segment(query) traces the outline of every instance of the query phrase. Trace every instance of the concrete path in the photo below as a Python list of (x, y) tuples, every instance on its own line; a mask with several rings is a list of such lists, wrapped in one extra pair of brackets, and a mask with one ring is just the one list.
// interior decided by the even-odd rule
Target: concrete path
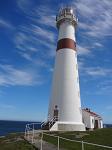
[[(30, 132), (29, 139), (30, 140), (26, 139), (28, 141), (33, 145), (40, 150), (41, 146), (41, 140), (39, 135), (40, 135), (41, 132), (42, 134), (42, 130), (35, 130), (34, 134), (35, 132), (35, 135), (33, 139), (33, 144), (32, 141), (32, 132)], [(58, 150), (58, 148), (58, 147), (52, 144), (45, 141), (42, 141), (42, 150)], [(61, 147), (59, 150), (64, 150), (66, 149), (61, 149)]]
[[(43, 141), (42, 144), (42, 150), (58, 150), (58, 149), (57, 146), (56, 146), (45, 141)], [(36, 147), (40, 150), (41, 146), (41, 141), (39, 140), (37, 141), (36, 141), (34, 145), (36, 146), (34, 147)], [(59, 150), (64, 150), (66, 149), (61, 149), (61, 147)]]

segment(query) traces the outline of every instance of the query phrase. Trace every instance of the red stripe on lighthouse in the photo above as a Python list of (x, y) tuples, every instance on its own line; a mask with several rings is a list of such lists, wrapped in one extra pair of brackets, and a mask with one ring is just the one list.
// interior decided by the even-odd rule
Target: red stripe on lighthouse
[(72, 49), (76, 51), (76, 42), (73, 40), (68, 38), (64, 38), (64, 39), (59, 40), (57, 44), (57, 48), (56, 51), (57, 51), (64, 48), (68, 48)]

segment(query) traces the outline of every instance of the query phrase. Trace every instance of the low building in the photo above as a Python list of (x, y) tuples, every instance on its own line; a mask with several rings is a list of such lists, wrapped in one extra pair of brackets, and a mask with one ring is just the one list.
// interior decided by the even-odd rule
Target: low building
[(86, 108), (87, 109), (82, 109), (82, 113), (83, 123), (84, 123), (87, 130), (93, 130), (99, 128), (103, 128), (103, 121), (101, 116), (91, 111), (90, 109)]

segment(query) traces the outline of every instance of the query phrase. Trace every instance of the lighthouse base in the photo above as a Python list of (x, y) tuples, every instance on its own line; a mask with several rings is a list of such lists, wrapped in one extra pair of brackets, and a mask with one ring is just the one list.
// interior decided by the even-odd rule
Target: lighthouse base
[(57, 121), (50, 129), (50, 131), (85, 131), (85, 125), (83, 123), (71, 122), (63, 122)]

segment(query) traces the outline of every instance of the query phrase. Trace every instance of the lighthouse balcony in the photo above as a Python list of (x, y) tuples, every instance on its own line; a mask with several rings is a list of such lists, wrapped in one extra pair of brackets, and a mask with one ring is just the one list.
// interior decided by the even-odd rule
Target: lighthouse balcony
[(66, 7), (65, 9), (61, 9), (59, 13), (56, 17), (57, 26), (58, 28), (60, 24), (65, 21), (69, 21), (70, 22), (74, 25), (78, 24), (77, 23), (77, 19), (76, 16), (75, 16), (72, 8), (70, 7)]

